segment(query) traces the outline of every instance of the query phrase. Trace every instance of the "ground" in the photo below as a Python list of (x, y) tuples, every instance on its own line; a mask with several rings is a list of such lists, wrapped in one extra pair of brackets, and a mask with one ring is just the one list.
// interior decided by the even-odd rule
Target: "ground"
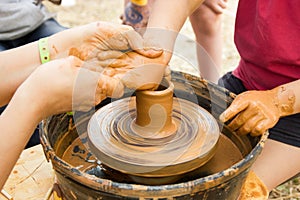
[[(63, 25), (67, 27), (72, 27), (99, 20), (117, 23), (121, 23), (119, 17), (123, 10), (123, 0), (63, 0), (63, 6), (55, 6), (48, 2), (44, 2), (50, 11), (57, 13), (57, 20)], [(224, 44), (223, 57), (223, 69), (222, 73), (233, 69), (237, 64), (239, 60), (239, 57), (233, 41), (233, 36), (235, 16), (237, 5), (237, 1), (229, 1), (228, 8), (224, 14), (223, 27), (223, 40)], [(198, 71), (192, 66), (191, 68), (190, 63), (196, 62), (196, 57), (195, 48), (192, 48), (188, 45), (193, 45), (194, 35), (189, 21), (187, 21), (184, 26), (181, 32), (183, 39), (181, 44), (177, 47), (187, 52), (186, 60), (182, 60), (177, 57), (173, 58), (170, 65), (173, 70), (178, 70), (198, 75)], [(270, 199), (280, 199), (284, 200), (291, 199), (293, 200), (300, 199), (300, 178), (296, 178), (289, 182), (278, 187), (272, 191)], [(70, 4), (75, 3), (75, 6)]]

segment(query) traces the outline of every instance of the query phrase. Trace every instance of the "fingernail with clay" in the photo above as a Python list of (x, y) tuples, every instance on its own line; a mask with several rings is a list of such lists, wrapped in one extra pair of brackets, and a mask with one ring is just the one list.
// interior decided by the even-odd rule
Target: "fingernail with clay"
[(118, 98), (122, 96), (123, 96), (124, 92), (124, 86), (122, 82), (119, 79), (113, 78), (109, 81), (111, 81), (109, 84), (109, 89), (108, 87), (107, 95), (114, 98)]

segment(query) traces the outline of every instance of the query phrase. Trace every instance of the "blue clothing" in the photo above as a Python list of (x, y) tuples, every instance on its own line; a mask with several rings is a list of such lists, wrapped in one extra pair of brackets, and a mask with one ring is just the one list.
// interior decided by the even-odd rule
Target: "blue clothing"
[(16, 39), (10, 40), (0, 40), (0, 51), (6, 50), (18, 47), (26, 44), (32, 42), (39, 40), (41, 38), (46, 37), (61, 31), (65, 30), (66, 28), (60, 25), (55, 19), (52, 18), (46, 21), (37, 28), (31, 32), (26, 35)]

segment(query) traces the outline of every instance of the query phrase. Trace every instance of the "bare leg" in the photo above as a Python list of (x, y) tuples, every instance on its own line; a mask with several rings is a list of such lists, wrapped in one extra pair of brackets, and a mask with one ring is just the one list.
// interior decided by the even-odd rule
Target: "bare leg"
[[(190, 20), (195, 34), (198, 45), (197, 44), (197, 49), (198, 63), (201, 76), (216, 83), (220, 75), (219, 74), (221, 70), (222, 58), (222, 34), (221, 30), (222, 14), (215, 11), (210, 7), (204, 3), (190, 16)], [(206, 56), (209, 54), (210, 58)]]
[(269, 191), (273, 189), (279, 185), (295, 175), (300, 172), (300, 148), (295, 147), (278, 142), (274, 140), (268, 139), (262, 152), (252, 167), (252, 169), (256, 174), (264, 183), (267, 187)]
[(252, 167), (252, 169), (247, 177), (243, 186), (238, 200), (261, 199), (267, 199), (269, 192), (277, 186), (281, 184), (295, 175), (299, 173), (300, 169), (300, 161), (299, 156), (300, 152), (300, 148), (295, 147), (278, 142), (274, 140), (268, 139), (266, 142), (261, 154), (257, 159)]

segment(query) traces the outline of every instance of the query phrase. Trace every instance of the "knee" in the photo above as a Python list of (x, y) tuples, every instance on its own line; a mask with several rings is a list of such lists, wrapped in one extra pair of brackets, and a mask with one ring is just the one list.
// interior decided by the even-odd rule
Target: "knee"
[(196, 10), (194, 12), (190, 17), (190, 20), (196, 35), (203, 34), (213, 36), (219, 33), (221, 28), (221, 24), (222, 14), (215, 13), (212, 9), (203, 4)]

